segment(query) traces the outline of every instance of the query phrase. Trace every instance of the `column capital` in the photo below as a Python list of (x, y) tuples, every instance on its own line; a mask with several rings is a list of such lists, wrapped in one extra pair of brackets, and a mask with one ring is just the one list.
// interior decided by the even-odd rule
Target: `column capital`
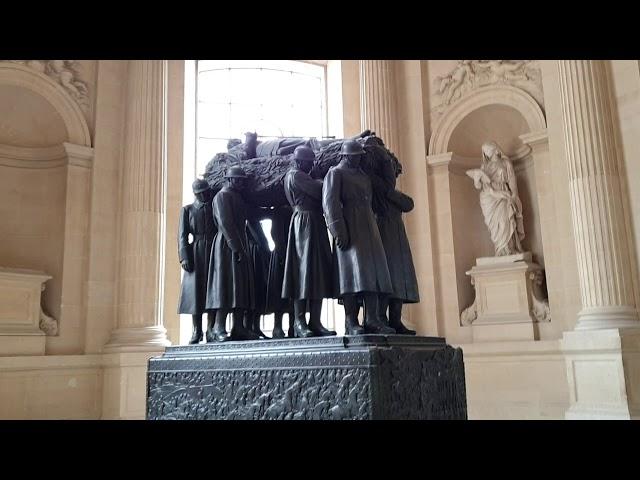
[(519, 136), (519, 137), (523, 144), (531, 148), (532, 153), (536, 153), (541, 150), (548, 150), (549, 146), (548, 141), (548, 133), (546, 129), (534, 132), (530, 132)]
[(68, 164), (86, 168), (91, 168), (92, 166), (94, 155), (94, 149), (90, 147), (66, 142), (64, 142), (63, 147), (68, 157)]

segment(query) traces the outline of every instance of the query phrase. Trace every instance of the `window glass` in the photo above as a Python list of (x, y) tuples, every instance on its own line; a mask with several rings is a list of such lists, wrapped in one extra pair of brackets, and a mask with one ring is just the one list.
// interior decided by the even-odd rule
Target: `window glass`
[(244, 139), (244, 132), (256, 131), (262, 140), (280, 136), (321, 137), (326, 133), (325, 84), (325, 67), (299, 61), (253, 60), (207, 60), (197, 62), (197, 132), (196, 147), (198, 165), (206, 158), (211, 159), (213, 146), (222, 145), (222, 151), (226, 151), (226, 140), (233, 138)]
[[(322, 138), (326, 133), (325, 80), (326, 70), (323, 66), (300, 61), (278, 60), (197, 60), (195, 64), (196, 85), (195, 120), (196, 147), (195, 170), (198, 175), (202, 175), (208, 162), (219, 152), (226, 152), (227, 143), (230, 138), (244, 139), (245, 131), (257, 132), (261, 141), (287, 136)], [(342, 309), (333, 301), (325, 301), (323, 307), (323, 322), (329, 328), (336, 328), (335, 316), (337, 307), (340, 315)], [(191, 335), (191, 315), (181, 315), (180, 342), (186, 344)], [(273, 314), (262, 318), (262, 329), (269, 336), (273, 327)], [(265, 219), (261, 224), (272, 250), (274, 246), (270, 233), (272, 223)], [(189, 191), (185, 193), (185, 198), (193, 198), (190, 190), (191, 180), (184, 184), (189, 186)], [(288, 320), (285, 314), (284, 329), (288, 328)], [(206, 315), (203, 321), (206, 329)]]

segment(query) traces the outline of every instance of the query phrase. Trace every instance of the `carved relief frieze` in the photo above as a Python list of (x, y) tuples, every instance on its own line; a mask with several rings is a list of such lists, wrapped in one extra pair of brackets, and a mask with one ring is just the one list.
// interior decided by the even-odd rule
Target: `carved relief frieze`
[(67, 93), (75, 100), (84, 111), (88, 110), (89, 106), (89, 89), (87, 83), (81, 79), (81, 66), (79, 61), (75, 60), (12, 60), (12, 62), (21, 64), (26, 66), (46, 75), (64, 88)]
[(538, 62), (534, 60), (459, 60), (456, 66), (446, 74), (437, 76), (434, 80), (432, 104), (433, 104), (432, 112), (437, 119), (448, 107), (461, 99), (469, 92), (488, 85), (500, 84), (513, 86), (524, 91), (533, 97), (540, 107), (544, 109), (544, 102), (540, 68)]

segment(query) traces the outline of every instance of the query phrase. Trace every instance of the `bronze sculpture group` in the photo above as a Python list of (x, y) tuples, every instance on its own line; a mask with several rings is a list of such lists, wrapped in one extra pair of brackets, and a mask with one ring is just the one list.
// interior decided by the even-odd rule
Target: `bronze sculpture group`
[[(374, 334), (416, 334), (401, 323), (402, 304), (419, 302), (418, 287), (411, 253), (401, 214), (414, 208), (412, 199), (395, 188), (396, 178), (401, 172), (400, 164), (375, 135), (367, 131), (356, 137), (342, 141), (305, 141), (294, 139), (261, 144), (255, 134), (248, 134), (245, 142), (229, 141), (227, 154), (218, 154), (207, 168), (207, 180), (196, 180), (193, 185), (195, 202), (182, 208), (179, 238), (179, 256), (184, 271), (179, 312), (193, 315), (193, 333), (190, 343), (198, 343), (203, 339), (202, 314), (208, 314), (206, 342), (267, 339), (259, 324), (261, 315), (274, 313), (273, 338), (285, 338), (281, 316), (289, 314), (289, 337), (331, 336), (337, 334), (321, 325), (322, 299), (336, 297), (345, 307), (345, 335)], [(275, 248), (271, 252), (260, 225), (261, 218), (271, 218)], [(229, 312), (234, 317), (230, 334), (226, 330), (226, 319)], [(360, 325), (357, 314), (364, 305), (364, 325)], [(260, 176), (260, 168), (269, 173)]]

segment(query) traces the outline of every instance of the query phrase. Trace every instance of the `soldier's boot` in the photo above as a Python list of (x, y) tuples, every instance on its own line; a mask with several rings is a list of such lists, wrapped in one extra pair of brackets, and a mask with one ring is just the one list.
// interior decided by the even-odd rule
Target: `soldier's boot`
[(371, 334), (396, 334), (395, 330), (389, 326), (385, 325), (378, 317), (378, 295), (365, 295), (364, 299), (365, 307), (365, 311), (364, 328), (366, 333)]
[(223, 310), (218, 310), (215, 315), (211, 314), (208, 315), (208, 326), (206, 334), (207, 343), (230, 341), (230, 337), (226, 330), (226, 319), (228, 312)]
[(294, 334), (294, 329), (293, 324), (294, 326), (294, 320), (295, 316), (293, 311), (289, 311), (288, 314), (288, 330), (287, 334), (288, 338), (294, 338), (295, 332)]
[(353, 295), (346, 295), (343, 299), (345, 314), (345, 335), (361, 335), (365, 333), (364, 328), (359, 324), (358, 319), (359, 304), (357, 298)]
[(294, 320), (293, 325), (294, 337), (299, 338), (305, 338), (313, 336), (313, 332), (309, 328), (307, 325), (305, 315), (306, 311), (306, 300), (296, 300), (294, 303)]
[(262, 331), (260, 327), (260, 323), (261, 315), (254, 313), (253, 315), (252, 330), (254, 333), (258, 335), (260, 339), (269, 339), (266, 334)]
[(387, 326), (390, 326), (389, 321), (387, 317), (387, 311), (389, 304), (389, 297), (386, 295), (379, 295), (378, 298), (376, 315), (381, 323)]
[(329, 330), (323, 326), (321, 322), (321, 318), (322, 300), (310, 300), (310, 317), (309, 328), (314, 336), (334, 336), (338, 334), (335, 331)]
[(203, 338), (202, 321), (202, 315), (192, 315), (192, 325), (193, 327), (191, 339), (189, 340), (189, 344), (197, 344), (201, 342)]
[(285, 333), (282, 328), (282, 324), (283, 312), (274, 312), (274, 327), (272, 331), (272, 339), (285, 339)]
[(231, 332), (231, 339), (236, 341), (253, 340), (259, 340), (259, 335), (248, 329), (243, 325), (243, 317), (242, 312), (238, 311), (233, 313), (233, 326)]
[(353, 315), (345, 315), (345, 335), (361, 335), (365, 333), (365, 330), (359, 323), (356, 316), (352, 314)]
[(389, 302), (389, 318), (390, 326), (395, 330), (397, 334), (406, 335), (416, 335), (416, 331), (406, 328), (403, 324), (401, 320), (401, 313), (403, 304), (401, 300), (396, 299)]

